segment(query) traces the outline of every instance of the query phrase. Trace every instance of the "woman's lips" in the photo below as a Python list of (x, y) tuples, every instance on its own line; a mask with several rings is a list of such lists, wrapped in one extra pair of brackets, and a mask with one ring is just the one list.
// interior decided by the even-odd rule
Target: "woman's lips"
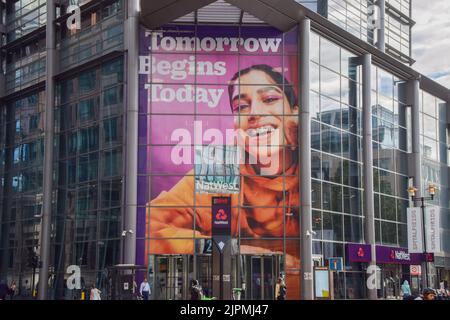
[(253, 148), (263, 148), (268, 147), (270, 148), (276, 145), (279, 145), (279, 129), (274, 129), (272, 130), (264, 131), (260, 131), (260, 134), (255, 134), (257, 135), (252, 136), (247, 133), (248, 137), (248, 147)]
[(274, 126), (270, 125), (265, 125), (267, 126), (263, 126), (256, 128), (251, 128), (246, 130), (247, 135), (250, 137), (259, 137), (273, 132), (277, 129)]

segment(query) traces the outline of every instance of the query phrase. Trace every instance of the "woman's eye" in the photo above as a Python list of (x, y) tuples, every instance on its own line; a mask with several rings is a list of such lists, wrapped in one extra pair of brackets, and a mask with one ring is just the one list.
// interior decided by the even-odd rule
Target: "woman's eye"
[(265, 104), (266, 103), (271, 103), (279, 100), (281, 98), (274, 96), (270, 96), (272, 97), (267, 97), (263, 100)]
[(249, 108), (249, 105), (247, 104), (240, 104), (239, 107), (240, 112), (241, 111), (245, 110)]

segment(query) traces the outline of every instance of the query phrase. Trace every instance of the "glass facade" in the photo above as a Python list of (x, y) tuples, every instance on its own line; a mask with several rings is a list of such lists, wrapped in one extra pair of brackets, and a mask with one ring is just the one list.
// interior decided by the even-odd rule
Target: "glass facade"
[(31, 282), (33, 278), (33, 269), (29, 259), (39, 250), (40, 238), (40, 217), (42, 204), (43, 154), (43, 125), (45, 110), (45, 92), (41, 91), (7, 103), (4, 108), (3, 106), (0, 126), (2, 131), (2, 160), (2, 192), (1, 196), (2, 210), (2, 217), (0, 250), (1, 272), (3, 276), (7, 274), (19, 280), (22, 295), (31, 295)]
[[(362, 157), (362, 139), (361, 72), (356, 60), (356, 56), (317, 34), (312, 34), (311, 49), (311, 94), (310, 99), (312, 104), (311, 143), (313, 218), (313, 229), (316, 233), (313, 238), (313, 254), (324, 263), (329, 258), (346, 256), (345, 243), (363, 243), (364, 216), (363, 210)], [(347, 271), (335, 278), (335, 299), (351, 298), (365, 298), (363, 287), (364, 275), (358, 265), (348, 265)]]
[(44, 80), (46, 67), (45, 36), (37, 39), (33, 39), (26, 42), (7, 51), (5, 62), (5, 71), (6, 93), (12, 93), (21, 90), (32, 85), (35, 85)]
[[(379, 10), (373, 8), (375, 1), (371, 0), (296, 0), (296, 2), (301, 4), (325, 17), (346, 31), (373, 45), (377, 45), (378, 40), (376, 30), (372, 25), (380, 16)], [(386, 52), (403, 62), (412, 64), (411, 53), (411, 29), (414, 24), (412, 17), (410, 0), (385, 0), (385, 26), (384, 30), (385, 38)]]
[(101, 290), (105, 290), (107, 279), (103, 271), (108, 266), (112, 266), (120, 262), (120, 234), (122, 210), (123, 153), (122, 149), (124, 128), (123, 117), (124, 96), (123, 59), (119, 58), (102, 64), (94, 68), (81, 72), (61, 81), (57, 85), (55, 117), (56, 148), (55, 163), (57, 178), (55, 182), (56, 200), (54, 219), (56, 231), (53, 241), (54, 251), (54, 263), (59, 266), (54, 275), (55, 297), (69, 298), (64, 290), (64, 276), (69, 265), (79, 265), (83, 270), (83, 281), (86, 286), (95, 283)]
[(408, 205), (408, 197), (407, 193), (408, 183), (407, 150), (407, 129), (405, 101), (400, 101), (398, 85), (400, 80), (381, 68), (373, 67), (372, 72), (372, 100), (377, 103), (372, 108), (374, 175), (376, 234), (377, 242), (384, 245), (391, 245), (399, 247), (407, 247), (406, 220), (406, 209)]
[[(166, 25), (149, 30), (139, 26), (139, 61), (127, 61), (125, 32), (128, 1), (58, 1), (57, 13), (60, 20), (69, 5), (82, 5), (81, 30), (69, 30), (62, 19), (56, 24), (56, 66), (54, 108), (53, 172), (44, 172), (44, 126), (46, 106), (46, 0), (6, 1), (2, 62), (5, 88), (0, 110), (0, 280), (16, 281), (21, 297), (36, 297), (39, 274), (44, 175), (52, 176), (53, 187), (50, 238), (49, 299), (79, 299), (82, 292), (67, 288), (68, 266), (80, 266), (82, 290), (95, 283), (105, 300), (114, 297), (114, 267), (125, 262), (128, 234), (135, 231), (136, 263), (149, 278), (154, 299), (189, 299), (189, 279), (198, 279), (208, 297), (217, 291), (218, 261), (211, 216), (213, 196), (230, 197), (230, 237), (224, 274), (229, 275), (229, 288), (247, 286), (242, 298), (254, 300), (275, 298), (275, 282), (280, 273), (286, 276), (288, 299), (301, 298), (301, 218), (298, 127), (301, 112), (299, 79), (301, 58), (298, 25), (284, 32), (221, 0), (183, 16)], [(314, 28), (310, 36), (310, 67), (311, 147), (312, 246), (314, 266), (329, 266), (329, 258), (343, 258), (343, 271), (334, 273), (334, 299), (366, 299), (367, 262), (350, 261), (349, 245), (367, 245), (363, 145), (363, 81), (360, 52), (368, 49), (343, 48), (338, 40)], [(375, 246), (407, 249), (407, 209), (411, 204), (407, 192), (412, 172), (412, 105), (405, 89), (413, 75), (402, 78), (379, 59), (373, 59), (371, 84), (372, 153)], [(444, 262), (430, 269), (434, 281), (443, 278), (450, 246), (449, 157), (448, 102), (420, 89), (420, 144), (423, 190), (431, 183), (438, 187), (433, 203), (441, 208), (442, 252), (435, 255)], [(374, 33), (367, 28), (369, 1), (297, 1), (323, 15), (346, 31), (374, 45)], [(407, 60), (410, 50), (411, 4), (409, 0), (386, 0), (386, 51)], [(137, 199), (127, 199), (127, 145), (132, 141), (127, 102), (132, 94), (138, 94), (137, 163)], [(382, 284), (378, 297), (396, 296), (400, 280), (409, 279), (409, 265), (380, 263)], [(137, 230), (125, 230), (130, 209), (125, 202), (136, 208)], [(138, 64), (139, 84), (137, 89), (127, 81), (127, 70)], [(395, 70), (405, 71), (400, 62)]]
[(410, 63), (411, 51), (411, 29), (414, 23), (411, 19), (412, 15), (411, 8), (411, 0), (386, 0), (386, 16), (385, 23), (386, 43), (387, 51), (404, 62)]
[(450, 211), (448, 169), (449, 164), (448, 153), (448, 146), (447, 111), (447, 105), (441, 100), (426, 92), (421, 90), (420, 95), (420, 111), (421, 153), (423, 154), (422, 167), (422, 187), (425, 191), (430, 184), (435, 185), (437, 189), (434, 200), (428, 203), (440, 206), (441, 216), (441, 227), (442, 247), (443, 251), (448, 252), (450, 248), (450, 242), (449, 231), (450, 227), (449, 220)]
[(13, 41), (35, 30), (45, 26), (47, 9), (45, 0), (16, 0), (12, 1), (7, 1), (6, 12), (6, 30), (7, 34), (6, 41), (9, 42)]
[[(51, 226), (50, 297), (58, 299), (80, 297), (80, 291), (68, 291), (66, 287), (66, 270), (69, 265), (77, 265), (87, 270), (82, 279), (83, 289), (94, 283), (105, 291), (106, 281), (105, 267), (120, 263), (120, 230), (123, 216), (122, 208), (123, 156), (124, 65), (123, 57), (103, 59), (90, 68), (73, 72), (73, 68), (91, 61), (123, 48), (123, 1), (114, 1), (82, 12), (82, 30), (69, 30), (63, 25), (57, 32), (60, 72), (71, 69), (70, 75), (57, 82), (55, 99), (54, 188), (54, 205)], [(41, 210), (43, 201), (43, 166), (44, 144), (45, 92), (33, 90), (37, 93), (21, 94), (21, 98), (13, 98), (2, 107), (0, 119), (1, 135), (0, 139), (1, 209), (1, 278), (14, 279), (18, 285), (20, 295), (26, 297), (36, 296), (38, 281), (38, 262), (40, 253)], [(46, 25), (46, 1), (9, 1), (6, 8), (7, 46), (4, 62), (6, 95), (35, 86), (41, 86), (45, 80), (46, 63), (45, 34), (40, 33), (22, 40), (25, 35)], [(65, 5), (77, 4), (84, 5), (85, 1), (81, 3), (63, 3), (61, 8), (65, 11)], [(57, 16), (62, 11), (58, 8)]]
[(100, 57), (117, 50), (123, 50), (123, 22), (124, 18), (123, 1), (119, 0), (111, 3), (100, 6), (95, 10), (82, 14), (81, 19), (81, 25), (79, 30), (75, 29), (71, 30), (62, 27), (58, 35), (58, 48), (60, 52), (60, 58), (59, 62), (61, 70), (66, 70), (77, 66), (95, 58)]

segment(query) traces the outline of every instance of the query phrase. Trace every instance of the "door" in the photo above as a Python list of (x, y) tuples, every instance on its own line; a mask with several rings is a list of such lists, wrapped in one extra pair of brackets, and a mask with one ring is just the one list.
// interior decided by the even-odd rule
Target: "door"
[(263, 256), (244, 256), (244, 265), (246, 272), (247, 286), (245, 294), (246, 299), (255, 300), (275, 300), (275, 286), (280, 270), (280, 255), (265, 255)]
[(189, 273), (192, 268), (192, 255), (161, 255), (159, 256), (155, 256), (155, 273), (153, 286), (154, 290), (153, 291), (154, 299), (159, 300), (177, 300), (188, 299), (189, 277)]
[(196, 267), (198, 276), (197, 279), (203, 290), (204, 295), (211, 297), (212, 295), (212, 255), (198, 255), (196, 258)]

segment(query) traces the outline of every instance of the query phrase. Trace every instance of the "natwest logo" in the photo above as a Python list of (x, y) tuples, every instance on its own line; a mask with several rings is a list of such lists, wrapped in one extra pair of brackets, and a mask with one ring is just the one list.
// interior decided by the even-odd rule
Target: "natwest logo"
[(357, 256), (361, 258), (365, 256), (365, 253), (363, 248), (361, 247), (359, 247), (357, 252)]
[(216, 219), (219, 220), (223, 220), (221, 221), (227, 220), (228, 216), (224, 210), (223, 209), (219, 209), (216, 215)]
[(394, 260), (409, 261), (410, 261), (410, 254), (402, 250), (391, 250), (390, 258)]

